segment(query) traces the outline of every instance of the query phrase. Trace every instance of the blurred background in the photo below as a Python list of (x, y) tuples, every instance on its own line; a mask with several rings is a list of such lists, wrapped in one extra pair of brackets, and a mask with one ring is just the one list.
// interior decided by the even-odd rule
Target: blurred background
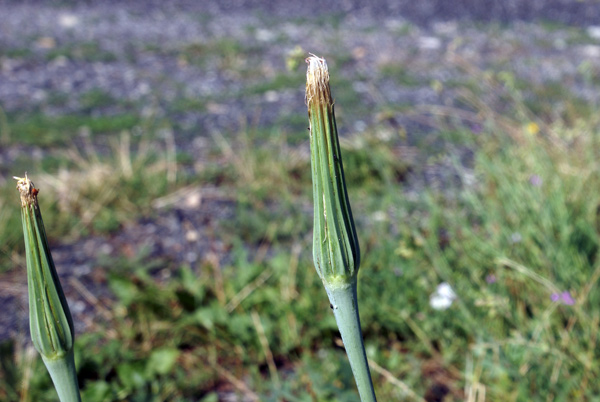
[(0, 401), (56, 401), (56, 392), (29, 339), (26, 275), (18, 196), (13, 178), (26, 172), (40, 190), (40, 202), (55, 262), (73, 314), (77, 333), (76, 358), (84, 401), (360, 401), (327, 298), (312, 264), (312, 203), (307, 111), (304, 101), (305, 59), (311, 52), (328, 60), (348, 186), (363, 256), (359, 279), (359, 300), (365, 342), (378, 397), (381, 401), (592, 400), (598, 395), (600, 307), (598, 249), (599, 168), (600, 4), (596, 1), (407, 1), (339, 2), (183, 1), (0, 1), (0, 307)]

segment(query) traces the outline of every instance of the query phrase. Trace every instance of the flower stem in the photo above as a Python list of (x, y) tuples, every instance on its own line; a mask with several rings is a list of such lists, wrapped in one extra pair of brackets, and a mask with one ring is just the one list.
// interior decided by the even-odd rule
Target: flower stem
[(71, 350), (62, 356), (52, 359), (47, 358), (42, 355), (42, 359), (44, 362), (55, 386), (60, 402), (81, 402), (75, 365), (73, 351)]
[(357, 281), (337, 286), (325, 286), (347, 354), (360, 396), (362, 402), (369, 402), (376, 401), (376, 399), (364, 346), (359, 315), (357, 296)]

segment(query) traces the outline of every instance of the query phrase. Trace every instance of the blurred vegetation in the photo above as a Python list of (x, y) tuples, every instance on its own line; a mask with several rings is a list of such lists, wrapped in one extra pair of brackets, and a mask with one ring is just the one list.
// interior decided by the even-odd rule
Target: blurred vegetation
[[(530, 89), (509, 71), (472, 72), (470, 81), (451, 85), (463, 91), (458, 107), (401, 110), (426, 117), (434, 130), (419, 145), (418, 158), (405, 157), (406, 132), (381, 120), (343, 138), (342, 153), (363, 256), (359, 295), (364, 335), (378, 397), (383, 401), (407, 399), (456, 401), (497, 400), (594, 400), (600, 391), (596, 378), (600, 377), (598, 335), (600, 319), (598, 241), (600, 134), (595, 106), (573, 96), (558, 96), (560, 83)], [(232, 137), (212, 136), (210, 154), (199, 163), (183, 151), (174, 151), (166, 131), (134, 114), (108, 118), (83, 116), (51, 118), (38, 114), (8, 117), (5, 144), (24, 147), (23, 157), (10, 167), (12, 175), (27, 170), (43, 192), (40, 198), (49, 237), (72, 239), (116, 232), (126, 222), (153, 215), (151, 201), (188, 185), (218, 185), (234, 194), (235, 221), (223, 222), (220, 235), (230, 253), (220, 264), (205, 263), (195, 268), (141, 255), (100, 261), (96, 269), (106, 270), (114, 301), (94, 332), (77, 335), (76, 356), (83, 401), (218, 401), (218, 393), (232, 393), (253, 401), (359, 401), (325, 293), (311, 264), (311, 192), (308, 139), (283, 124), (269, 129), (246, 128)], [(39, 359), (18, 340), (0, 344), (0, 401), (54, 401), (57, 397)], [(13, 183), (7, 183), (0, 192), (0, 250), (4, 272), (23, 260), (17, 198)], [(361, 107), (347, 81), (331, 82), (341, 116)], [(281, 73), (272, 82), (249, 84), (244, 93), (255, 94), (284, 87), (296, 88), (300, 81), (290, 73)], [(429, 299), (441, 282), (449, 283), (458, 297), (447, 310), (432, 309)], [(218, 61), (225, 68), (239, 62), (240, 45), (228, 39)], [(388, 64), (381, 73), (408, 86), (418, 83), (404, 68)], [(213, 45), (199, 45), (185, 53), (192, 64), (217, 51)], [(85, 108), (110, 101), (101, 91), (88, 93)], [(53, 149), (31, 163), (30, 145), (52, 145)], [(441, 177), (442, 186), (414, 185), (431, 172)], [(173, 272), (168, 281), (155, 278), (157, 266)], [(81, 58), (88, 52), (87, 44), (80, 49), (58, 49)]]

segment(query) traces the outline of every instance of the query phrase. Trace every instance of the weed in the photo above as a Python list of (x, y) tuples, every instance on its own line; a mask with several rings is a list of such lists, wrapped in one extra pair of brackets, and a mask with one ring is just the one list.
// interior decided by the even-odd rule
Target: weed
[(140, 121), (139, 117), (132, 114), (126, 114), (111, 116), (103, 116), (93, 117), (81, 115), (69, 115), (57, 117), (49, 117), (43, 114), (26, 115), (28, 116), (18, 115), (9, 116), (9, 122), (11, 129), (11, 138), (13, 142), (17, 142), (23, 144), (43, 146), (54, 146), (59, 145), (63, 146), (69, 143), (70, 139), (83, 127), (87, 128), (92, 134), (109, 133), (117, 133), (123, 130), (128, 130), (136, 126)]

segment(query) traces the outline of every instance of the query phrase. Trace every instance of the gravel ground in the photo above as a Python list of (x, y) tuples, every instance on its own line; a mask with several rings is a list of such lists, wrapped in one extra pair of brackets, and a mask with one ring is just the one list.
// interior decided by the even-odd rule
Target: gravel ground
[[(167, 2), (84, 2), (0, 1), (0, 106), (5, 113), (39, 113), (56, 116), (82, 112), (81, 97), (98, 88), (113, 98), (136, 105), (136, 113), (166, 115), (176, 120), (175, 140), (178, 148), (200, 153), (193, 136), (209, 137), (212, 133), (231, 133), (247, 120), (264, 127), (279, 123), (281, 116), (305, 114), (303, 86), (250, 92), (252, 85), (268, 83), (286, 73), (286, 60), (296, 46), (323, 56), (346, 54), (345, 62), (337, 64), (340, 76), (353, 80), (350, 90), (360, 100), (361, 112), (353, 113), (341, 111), (342, 131), (358, 132), (375, 123), (381, 105), (454, 105), (458, 91), (449, 84), (440, 89), (431, 84), (468, 81), (470, 75), (450, 60), (457, 56), (478, 70), (511, 70), (521, 79), (534, 85), (550, 82), (563, 83), (567, 91), (589, 101), (597, 102), (600, 92), (581, 78), (582, 67), (597, 76), (600, 71), (600, 5), (595, 1), (519, 0), (499, 2), (427, 0), (419, 1), (375, 1), (366, 6), (357, 1), (343, 1), (339, 7), (320, 2), (263, 2), (258, 0), (209, 2), (183, 1)], [(161, 211), (153, 221), (131, 223), (114, 237), (95, 237), (52, 248), (80, 331), (90, 328), (82, 318), (110, 298), (102, 273), (94, 269), (98, 254), (134, 256), (145, 245), (149, 245), (151, 255), (194, 264), (202, 259), (201, 254), (221, 255), (225, 252), (215, 233), (219, 220), (233, 217), (232, 202), (212, 191), (197, 193), (192, 192), (175, 195), (192, 204), (200, 196), (202, 206)], [(0, 315), (0, 340), (27, 333), (27, 307), (24, 272), (15, 270), (0, 278), (0, 305), (11, 313)], [(24, 149), (20, 147), (0, 148), (0, 184), (10, 176), (10, 165)], [(171, 104), (180, 99), (209, 99), (202, 110), (182, 110), (171, 116)], [(383, 75), (386, 66), (403, 66), (414, 82), (409, 84)], [(398, 112), (395, 124), (404, 126), (411, 136), (418, 135), (419, 124)], [(110, 102), (88, 113), (111, 116), (122, 112), (122, 106)], [(198, 45), (209, 54), (198, 64), (181, 57)], [(310, 15), (314, 11), (337, 13), (334, 23), (318, 23)], [(231, 41), (242, 44), (229, 59), (225, 54)], [(573, 26), (534, 22), (542, 19)], [(510, 24), (483, 23), (492, 19)], [(60, 95), (65, 99), (59, 103), (51, 101)], [(294, 70), (303, 77), (303, 66)]]
[[(147, 114), (149, 105), (164, 107), (178, 98), (215, 99), (207, 113), (187, 113), (180, 117), (183, 126), (203, 132), (235, 128), (241, 117), (252, 117), (257, 107), (263, 107), (260, 124), (269, 124), (283, 114), (295, 111), (303, 96), (303, 90), (256, 94), (221, 104), (223, 94), (237, 95), (248, 85), (235, 69), (254, 68), (252, 79), (256, 82), (267, 82), (285, 70), (286, 55), (296, 46), (324, 55), (348, 52), (349, 61), (344, 64), (344, 75), (354, 78), (358, 72), (363, 77), (354, 90), (372, 105), (382, 102), (444, 103), (445, 99), (428, 86), (431, 79), (447, 80), (460, 77), (461, 73), (447, 60), (451, 51), (478, 68), (511, 68), (523, 79), (530, 82), (567, 81), (572, 90), (587, 98), (596, 96), (592, 88), (587, 90), (581, 80), (574, 79), (582, 62), (588, 59), (597, 69), (600, 56), (600, 26), (591, 25), (600, 8), (584, 2), (511, 1), (490, 10), (501, 20), (515, 17), (509, 29), (475, 23), (467, 18), (481, 19), (482, 3), (464, 1), (452, 6), (454, 13), (447, 12), (443, 1), (423, 1), (411, 8), (404, 2), (398, 2), (398, 11), (391, 11), (393, 2), (379, 1), (368, 7), (360, 7), (348, 1), (335, 24), (314, 24), (290, 1), (293, 18), (274, 19), (273, 15), (286, 15), (284, 6), (276, 1), (271, 8), (254, 6), (252, 1), (201, 5), (194, 2), (176, 2), (161, 6), (137, 2), (122, 4), (74, 2), (69, 6), (50, 6), (45, 3), (0, 3), (0, 105), (7, 112), (41, 109), (45, 114), (56, 115), (81, 111), (80, 95), (96, 89), (106, 91), (115, 99), (148, 105), (140, 111)], [(244, 47), (227, 66), (218, 56), (206, 57), (201, 66), (178, 58), (192, 46), (210, 43), (219, 37), (237, 40)], [(401, 63), (425, 85), (404, 87), (377, 79), (380, 68), (389, 63)], [(558, 20), (577, 21), (583, 28), (549, 27), (525, 21), (540, 10), (543, 17), (561, 16)], [(91, 112), (109, 114), (118, 112), (114, 104)], [(68, 100), (57, 105), (48, 99), (59, 94), (66, 96)], [(370, 85), (383, 92), (380, 100), (365, 87)], [(426, 9), (436, 17), (422, 19)], [(79, 44), (88, 48), (71, 50)], [(413, 22), (429, 21), (426, 26)], [(448, 19), (458, 15), (462, 16), (460, 20)]]

